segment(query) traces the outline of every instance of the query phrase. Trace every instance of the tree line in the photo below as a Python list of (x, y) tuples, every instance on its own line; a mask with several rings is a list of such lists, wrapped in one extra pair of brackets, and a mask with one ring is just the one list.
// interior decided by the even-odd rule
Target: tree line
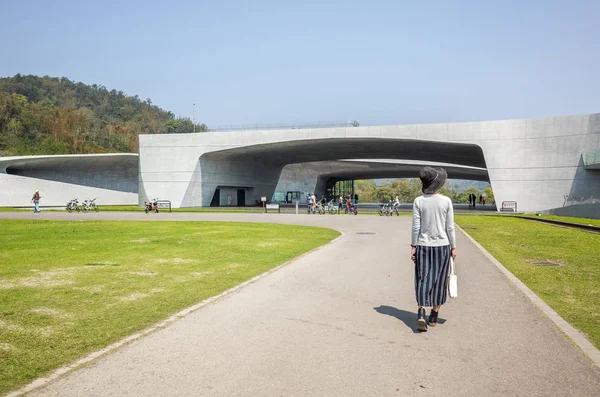
[[(355, 181), (355, 190), (359, 195), (361, 202), (385, 202), (393, 200), (398, 197), (400, 202), (412, 203), (416, 197), (422, 195), (422, 185), (419, 179), (384, 179), (380, 185), (376, 184), (374, 180), (359, 180)], [(469, 194), (473, 193), (479, 199), (480, 196), (485, 195), (489, 204), (495, 201), (491, 187), (486, 187), (481, 190), (473, 186), (459, 192), (453, 189), (447, 183), (438, 191), (442, 194), (447, 196), (455, 203), (469, 203)]]
[[(43, 77), (18, 74), (12, 77), (0, 78), (0, 156), (23, 155), (97, 153), (122, 152), (138, 152), (138, 134), (192, 133), (195, 125), (189, 118), (177, 117), (172, 113), (153, 105), (150, 99), (142, 100), (137, 96), (129, 96), (120, 91), (108, 89), (100, 85), (88, 85), (65, 78)], [(196, 132), (208, 131), (205, 124), (196, 124), (195, 128)]]

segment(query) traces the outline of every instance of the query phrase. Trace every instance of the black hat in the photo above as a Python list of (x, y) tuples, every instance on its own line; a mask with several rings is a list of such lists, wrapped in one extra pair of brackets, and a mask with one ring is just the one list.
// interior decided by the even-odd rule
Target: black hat
[(427, 166), (420, 171), (419, 176), (422, 183), (422, 192), (425, 194), (432, 194), (438, 191), (445, 184), (447, 177), (446, 171), (442, 168), (435, 168)]

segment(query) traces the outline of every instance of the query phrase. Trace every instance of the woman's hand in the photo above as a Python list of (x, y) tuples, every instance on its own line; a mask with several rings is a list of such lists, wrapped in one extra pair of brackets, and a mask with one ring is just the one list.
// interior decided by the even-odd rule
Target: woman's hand
[(411, 258), (413, 262), (416, 262), (416, 247), (411, 247)]
[(457, 255), (457, 251), (456, 248), (452, 248), (451, 251), (451, 255), (453, 260), (455, 260)]

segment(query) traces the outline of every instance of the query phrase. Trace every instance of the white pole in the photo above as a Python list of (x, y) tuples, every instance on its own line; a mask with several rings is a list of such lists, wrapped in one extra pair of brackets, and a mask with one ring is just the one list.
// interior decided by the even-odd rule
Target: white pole
[(193, 131), (195, 134), (195, 103), (193, 103)]

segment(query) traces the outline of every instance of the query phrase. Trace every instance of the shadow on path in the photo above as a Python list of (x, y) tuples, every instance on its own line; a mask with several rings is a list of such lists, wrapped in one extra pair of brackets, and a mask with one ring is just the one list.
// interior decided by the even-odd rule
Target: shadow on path
[[(420, 333), (417, 328), (417, 313), (398, 309), (394, 307), (382, 305), (373, 309), (381, 314), (388, 315), (396, 318), (401, 321), (415, 333)], [(441, 318), (438, 318), (438, 324), (444, 324), (445, 320)]]

